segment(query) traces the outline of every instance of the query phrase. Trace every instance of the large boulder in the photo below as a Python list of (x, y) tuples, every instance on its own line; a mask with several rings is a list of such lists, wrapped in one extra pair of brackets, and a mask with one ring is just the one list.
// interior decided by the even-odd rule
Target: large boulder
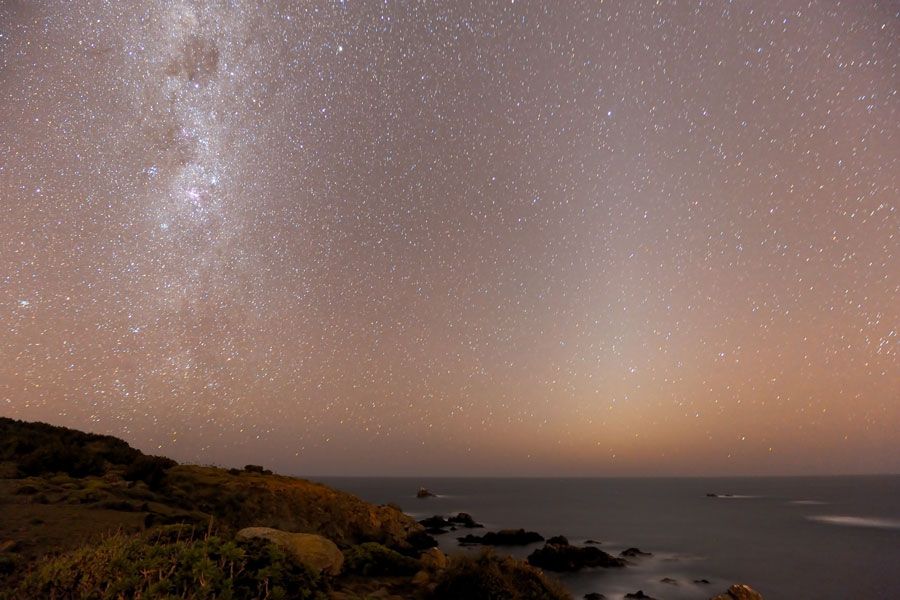
[(749, 586), (744, 584), (734, 584), (727, 591), (714, 597), (710, 600), (763, 600), (762, 595)]
[(287, 532), (281, 530), (265, 527), (249, 527), (240, 530), (237, 534), (238, 539), (250, 539), (259, 538), (269, 541), (280, 548), (297, 563), (306, 566), (316, 573), (323, 573), (329, 575), (339, 575), (345, 558), (337, 545), (327, 538), (313, 534)]

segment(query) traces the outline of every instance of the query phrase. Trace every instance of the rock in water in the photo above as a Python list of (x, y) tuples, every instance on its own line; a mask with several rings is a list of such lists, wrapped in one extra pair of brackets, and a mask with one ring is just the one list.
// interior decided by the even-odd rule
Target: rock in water
[(637, 592), (625, 594), (625, 599), (644, 600), (655, 600), (654, 598), (646, 594), (642, 590), (638, 590)]
[(327, 538), (314, 534), (296, 533), (265, 527), (249, 527), (240, 530), (237, 534), (237, 538), (244, 539), (262, 538), (274, 544), (283, 550), (298, 564), (304, 565), (316, 573), (324, 573), (330, 575), (338, 575), (343, 565), (344, 557), (337, 545)]
[(569, 541), (566, 537), (561, 535), (550, 537), (547, 541), (548, 544), (565, 545), (569, 545)]
[(725, 592), (712, 598), (711, 600), (763, 600), (762, 595), (749, 586), (744, 584), (734, 584)]
[(548, 543), (528, 556), (527, 561), (534, 566), (550, 571), (565, 572), (577, 571), (586, 568), (603, 567), (601, 568), (625, 567), (625, 560), (612, 556), (596, 547), (591, 546), (581, 547), (564, 544), (554, 544)]
[(620, 556), (627, 557), (652, 556), (652, 553), (644, 552), (637, 548), (632, 547), (625, 550), (620, 553)]
[(428, 529), (443, 529), (450, 526), (450, 522), (439, 515), (434, 516), (420, 520), (419, 523)]
[(526, 545), (544, 540), (543, 536), (535, 532), (522, 529), (506, 529), (495, 532), (488, 532), (481, 536), (476, 536), (471, 534), (458, 538), (461, 545), (476, 545), (507, 546)]
[(592, 592), (584, 595), (584, 600), (606, 600), (606, 597), (602, 594), (596, 592)]
[(483, 524), (476, 522), (470, 514), (463, 512), (461, 512), (456, 515), (448, 517), (447, 522), (451, 524), (456, 524), (466, 528), (484, 528)]
[(420, 487), (417, 493), (417, 498), (423, 498), (434, 497), (437, 495), (426, 488)]

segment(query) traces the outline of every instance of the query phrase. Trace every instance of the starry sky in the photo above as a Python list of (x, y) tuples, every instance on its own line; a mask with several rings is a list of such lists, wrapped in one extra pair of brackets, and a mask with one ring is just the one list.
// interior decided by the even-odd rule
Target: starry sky
[(632, 0), (474, 2), (169, 0), (138, 1), (0, 1), (0, 414), (118, 435), (146, 451), (182, 460), (227, 465), (257, 463), (295, 474), (666, 475), (900, 472), (900, 210), (900, 3), (892, 1)]

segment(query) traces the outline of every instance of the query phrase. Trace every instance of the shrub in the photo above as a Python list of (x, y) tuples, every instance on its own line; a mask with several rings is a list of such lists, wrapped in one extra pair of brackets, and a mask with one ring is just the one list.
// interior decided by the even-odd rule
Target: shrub
[(392, 576), (411, 575), (419, 570), (419, 562), (377, 543), (368, 542), (349, 548), (344, 554), (345, 559), (344, 568), (346, 572), (369, 576)]
[(50, 473), (66, 473), (74, 477), (103, 474), (107, 463), (118, 465), (128, 465), (141, 453), (122, 440), (111, 436), (88, 433), (42, 423), (31, 423), (0, 417), (0, 462), (15, 464), (23, 475), (40, 475)]
[(463, 598), (470, 600), (571, 600), (571, 597), (561, 584), (523, 562), (508, 557), (499, 558), (489, 550), (475, 556), (467, 555), (457, 556), (453, 558), (448, 568), (439, 576), (434, 594), (435, 600), (453, 600)]
[(323, 598), (323, 584), (318, 576), (292, 562), (277, 548), (260, 540), (245, 544), (213, 536), (197, 539), (192, 536), (190, 528), (173, 526), (138, 536), (115, 535), (98, 544), (84, 547), (57, 557), (45, 559), (15, 589), (9, 591), (9, 598), (95, 598), (99, 599), (138, 598), (149, 600), (177, 597), (195, 600), (218, 598), (229, 598), (235, 600), (255, 598), (317, 600)]
[(165, 477), (166, 471), (177, 464), (174, 460), (165, 457), (145, 455), (142, 455), (135, 458), (133, 462), (127, 466), (123, 478), (130, 481), (142, 481), (147, 484), (151, 490), (158, 489)]

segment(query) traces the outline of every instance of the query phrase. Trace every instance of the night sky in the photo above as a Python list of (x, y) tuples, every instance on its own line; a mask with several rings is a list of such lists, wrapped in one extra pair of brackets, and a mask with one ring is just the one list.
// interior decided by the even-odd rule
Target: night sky
[(235, 465), (255, 463), (296, 474), (621, 475), (899, 472), (900, 468), (900, 96), (900, 4), (891, 1), (659, 0), (559, 2), (288, 2), (155, 0), (143, 2), (0, 1), (0, 414), (118, 435), (142, 450), (195, 462)]

